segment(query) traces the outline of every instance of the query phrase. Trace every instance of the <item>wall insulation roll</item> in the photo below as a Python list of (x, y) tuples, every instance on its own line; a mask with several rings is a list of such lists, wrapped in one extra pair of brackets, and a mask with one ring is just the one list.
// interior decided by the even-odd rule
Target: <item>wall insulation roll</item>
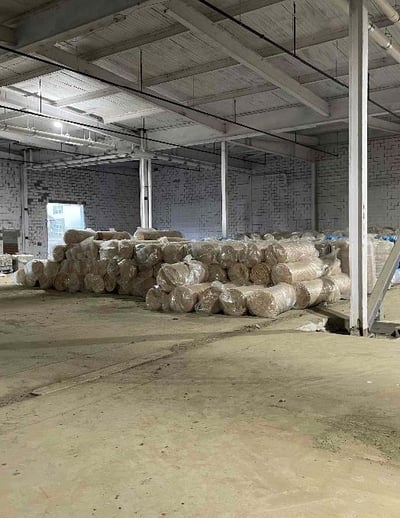
[(153, 269), (148, 270), (140, 271), (137, 276), (133, 278), (130, 282), (130, 294), (134, 296), (140, 297), (144, 299), (149, 289), (153, 287), (156, 283), (156, 279), (153, 276)]
[(77, 273), (67, 273), (65, 279), (65, 289), (70, 293), (75, 293), (81, 290), (83, 285), (84, 280), (85, 279), (80, 277)]
[(296, 301), (296, 293), (294, 287), (289, 284), (282, 283), (268, 288), (264, 288), (248, 293), (246, 299), (249, 312), (254, 316), (273, 318), (284, 312), (288, 311), (293, 308)]
[(236, 263), (228, 269), (228, 277), (232, 283), (237, 284), (235, 285), (241, 286), (249, 284), (249, 271), (248, 267), (241, 263)]
[(123, 281), (129, 281), (135, 277), (136, 277), (137, 273), (137, 267), (132, 260), (128, 259), (123, 259), (118, 262), (119, 274), (119, 275)]
[(350, 274), (349, 255), (349, 241), (346, 239), (341, 239), (343, 240), (338, 240), (334, 242), (335, 249), (337, 250), (337, 256), (338, 258), (341, 262), (341, 266), (342, 272), (348, 275)]
[(292, 284), (303, 281), (312, 280), (321, 277), (325, 271), (325, 266), (319, 258), (305, 260), (291, 263), (279, 263), (272, 268), (271, 277), (274, 284), (285, 283)]
[(45, 261), (43, 260), (35, 259), (31, 261), (29, 261), (24, 267), (26, 275), (27, 274), (32, 274), (37, 278), (42, 275), (44, 274), (44, 267)]
[(44, 264), (43, 273), (49, 278), (53, 280), (56, 275), (59, 271), (60, 266), (58, 262), (53, 260), (48, 259)]
[(101, 243), (99, 249), (99, 255), (100, 259), (104, 259), (109, 260), (115, 258), (113, 257), (118, 257), (119, 249), (119, 244), (118, 240), (109, 240)]
[(227, 269), (237, 262), (238, 254), (237, 250), (231, 245), (224, 243), (220, 245), (219, 254), (217, 260), (218, 263), (222, 268)]
[(341, 298), (348, 299), (350, 298), (351, 285), (350, 278), (347, 274), (343, 273), (341, 273), (336, 275), (327, 277), (328, 278), (334, 282), (338, 287), (341, 295)]
[(225, 269), (221, 266), (218, 264), (212, 264), (208, 266), (208, 278), (209, 282), (218, 281), (222, 283), (226, 283), (227, 281), (227, 273)]
[(336, 275), (342, 272), (341, 267), (341, 263), (339, 259), (337, 257), (337, 250), (335, 250), (329, 254), (322, 257), (321, 258), (321, 259), (325, 266), (325, 274), (328, 275)]
[(15, 273), (14, 278), (16, 284), (19, 285), (25, 285), (25, 271), (23, 268), (19, 268)]
[(151, 268), (162, 261), (162, 248), (161, 244), (137, 244), (135, 247), (135, 259), (140, 269), (147, 269)]
[(271, 270), (268, 264), (264, 262), (257, 264), (253, 266), (250, 272), (250, 279), (252, 283), (259, 285), (263, 285), (268, 286), (271, 282)]
[(236, 287), (232, 284), (223, 284), (217, 281), (211, 283), (210, 287), (200, 294), (198, 302), (195, 306), (195, 311), (199, 313), (210, 315), (220, 313), (222, 312), (222, 306), (220, 300), (220, 296), (223, 290), (227, 288)]
[(223, 312), (227, 315), (234, 316), (241, 316), (247, 313), (247, 307), (246, 298), (252, 293), (264, 288), (263, 286), (257, 286), (244, 286), (229, 288), (224, 288), (220, 295), (220, 301)]
[(132, 259), (134, 254), (134, 251), (135, 241), (127, 239), (123, 239), (119, 241), (118, 246), (118, 256), (123, 259)]
[(64, 237), (64, 242), (68, 245), (76, 244), (81, 242), (87, 238), (90, 237), (95, 237), (97, 233), (91, 230), (78, 230), (70, 229), (65, 232)]
[(160, 269), (157, 276), (157, 283), (163, 291), (167, 292), (171, 292), (174, 288), (178, 286), (182, 286), (188, 283), (189, 273), (189, 266), (185, 263), (179, 262), (174, 264), (163, 264)]
[(103, 277), (97, 274), (92, 273), (88, 273), (84, 278), (84, 282), (85, 290), (98, 294), (103, 293), (104, 291), (104, 281)]
[(170, 307), (170, 295), (162, 290), (159, 286), (154, 286), (147, 292), (146, 297), (146, 307), (152, 311), (169, 311)]
[(179, 231), (171, 230), (167, 230), (161, 231), (163, 230), (148, 229), (138, 228), (134, 234), (134, 238), (138, 240), (154, 240), (159, 239), (163, 237), (172, 238), (184, 238), (183, 234)]
[(325, 302), (330, 303), (337, 302), (340, 298), (340, 291), (338, 286), (334, 281), (327, 277), (326, 277), (308, 281), (304, 281), (293, 285), (296, 292), (296, 296), (295, 309), (303, 309)]
[(277, 263), (289, 263), (301, 261), (318, 256), (318, 252), (315, 247), (314, 244), (308, 241), (298, 240), (297, 241), (273, 242), (268, 249), (270, 253), (272, 253), (275, 258)]
[(188, 286), (184, 286), (176, 287), (171, 293), (169, 302), (171, 310), (175, 312), (184, 313), (188, 313), (194, 310), (195, 305), (198, 301), (200, 294), (210, 287), (210, 283), (204, 283)]
[(257, 264), (263, 261), (264, 257), (264, 251), (258, 247), (255, 243), (249, 242), (244, 244), (244, 245), (238, 252), (238, 262), (244, 264), (246, 267), (251, 268)]
[(104, 282), (104, 288), (107, 293), (111, 293), (115, 291), (117, 286), (117, 276), (109, 273), (108, 272), (103, 276)]
[(66, 290), (66, 282), (68, 277), (68, 273), (59, 272), (56, 276), (54, 280), (54, 287), (56, 290), (61, 292)]
[(131, 236), (128, 232), (124, 231), (120, 232), (116, 231), (97, 231), (95, 234), (95, 239), (98, 240), (127, 240), (131, 239)]
[(44, 290), (50, 289), (53, 286), (54, 278), (49, 278), (47, 275), (43, 274), (41, 275), (39, 275), (38, 278), (39, 287)]
[(187, 263), (189, 269), (188, 282), (189, 285), (200, 284), (208, 281), (208, 269), (207, 265), (199, 261), (195, 260), (188, 260)]
[(164, 263), (174, 264), (183, 261), (183, 260), (187, 254), (187, 245), (184, 243), (168, 243), (164, 245), (162, 250)]
[(55, 245), (52, 252), (53, 259), (58, 262), (62, 262), (65, 258), (65, 254), (67, 249), (67, 246), (65, 245)]
[(195, 260), (199, 261), (206, 265), (217, 263), (220, 252), (218, 243), (205, 241), (203, 242), (192, 242), (190, 245), (190, 252), (192, 256)]

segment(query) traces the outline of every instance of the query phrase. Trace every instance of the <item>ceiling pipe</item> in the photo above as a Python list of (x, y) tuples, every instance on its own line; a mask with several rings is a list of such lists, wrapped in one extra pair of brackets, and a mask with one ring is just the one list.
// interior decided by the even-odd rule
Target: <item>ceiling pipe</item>
[(38, 130), (34, 128), (27, 128), (5, 124), (0, 124), (0, 131), (9, 133), (27, 135), (63, 143), (81, 146), (85, 146), (105, 150), (110, 150), (114, 149), (114, 146), (94, 141), (91, 139), (80, 138), (67, 135)]
[(381, 11), (394, 25), (398, 24), (396, 28), (400, 30), (400, 15), (394, 7), (386, 0), (373, 0), (373, 1), (378, 7)]

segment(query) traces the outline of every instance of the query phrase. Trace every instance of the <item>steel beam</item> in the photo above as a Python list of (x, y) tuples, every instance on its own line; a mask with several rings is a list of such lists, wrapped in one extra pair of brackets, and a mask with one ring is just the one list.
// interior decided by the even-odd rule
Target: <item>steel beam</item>
[(357, 332), (364, 336), (368, 336), (367, 272), (367, 246), (368, 242), (367, 227), (367, 198), (368, 194), (367, 157), (367, 125), (368, 71), (368, 13), (363, 0), (350, 0), (350, 16), (349, 25), (350, 49), (349, 74), (350, 78), (349, 103), (349, 233), (350, 255), (351, 291), (350, 304), (350, 328), (353, 333)]
[(228, 211), (228, 196), (227, 187), (228, 165), (228, 145), (224, 140), (221, 143), (221, 221), (222, 237), (227, 239)]

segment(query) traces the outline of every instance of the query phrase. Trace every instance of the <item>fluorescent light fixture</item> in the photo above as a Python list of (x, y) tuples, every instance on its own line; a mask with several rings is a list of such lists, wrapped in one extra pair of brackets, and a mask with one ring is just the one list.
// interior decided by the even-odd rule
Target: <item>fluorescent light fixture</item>
[(54, 126), (57, 128), (61, 129), (62, 127), (62, 123), (59, 121), (54, 121)]

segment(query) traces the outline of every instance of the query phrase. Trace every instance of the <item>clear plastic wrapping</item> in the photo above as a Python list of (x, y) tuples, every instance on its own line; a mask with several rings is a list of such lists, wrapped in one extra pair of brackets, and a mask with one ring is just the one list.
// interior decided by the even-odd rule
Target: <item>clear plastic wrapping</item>
[(95, 237), (96, 233), (96, 232), (93, 231), (88, 229), (89, 230), (80, 230), (70, 229), (65, 232), (64, 236), (64, 240), (65, 244), (69, 245), (76, 244), (81, 242), (87, 238), (91, 237)]
[(128, 240), (132, 237), (128, 232), (124, 231), (97, 231), (95, 234), (95, 239), (100, 240)]
[(123, 259), (118, 262), (119, 274), (123, 282), (128, 282), (134, 278), (137, 274), (137, 267), (132, 260), (127, 259)]
[(305, 260), (291, 263), (279, 263), (272, 268), (271, 277), (274, 284), (284, 283), (293, 284), (297, 282), (312, 280), (323, 276), (326, 269), (324, 263), (318, 258)]
[(44, 272), (44, 267), (45, 261), (36, 259), (33, 260), (28, 262), (24, 267), (25, 272), (28, 276), (28, 274), (32, 274), (37, 278), (45, 273)]
[(250, 279), (253, 284), (267, 286), (271, 284), (271, 268), (267, 263), (263, 262), (257, 264), (253, 266), (250, 272)]
[(115, 291), (117, 286), (117, 276), (111, 274), (107, 272), (104, 276), (104, 288), (107, 293), (111, 293)]
[(52, 252), (53, 259), (58, 262), (62, 262), (65, 258), (65, 254), (67, 249), (67, 246), (65, 245), (55, 245)]
[(251, 268), (257, 264), (263, 261), (264, 257), (264, 252), (257, 244), (250, 242), (243, 244), (245, 245), (238, 250), (238, 262), (244, 264), (246, 267)]
[(66, 283), (69, 273), (59, 272), (56, 276), (54, 280), (54, 288), (58, 291), (62, 292), (66, 290)]
[(340, 291), (338, 285), (328, 277), (324, 277), (310, 281), (305, 281), (294, 284), (294, 286), (296, 293), (296, 298), (295, 309), (303, 309), (322, 303), (332, 303), (337, 302), (340, 298)]
[(131, 280), (130, 291), (131, 295), (139, 297), (145, 299), (147, 292), (156, 284), (156, 280), (153, 276), (153, 270), (152, 269), (139, 272), (137, 276)]
[(329, 279), (335, 283), (338, 287), (341, 297), (341, 298), (345, 299), (349, 299), (350, 297), (350, 292), (351, 284), (349, 275), (348, 275), (344, 273), (341, 273), (336, 275), (327, 277)]
[(173, 242), (169, 242), (164, 245), (162, 250), (163, 254), (163, 260), (165, 263), (172, 264), (177, 263), (181, 261), (186, 257), (187, 253), (187, 244), (185, 243)]
[(188, 266), (189, 270), (187, 282), (188, 285), (200, 284), (206, 282), (208, 279), (208, 269), (207, 265), (199, 261), (186, 258), (185, 261)]
[(349, 241), (346, 239), (342, 239), (334, 242), (335, 249), (337, 250), (337, 256), (341, 263), (341, 268), (342, 272), (348, 275), (350, 274), (349, 255)]
[(203, 242), (192, 242), (190, 245), (190, 250), (192, 257), (196, 260), (201, 262), (206, 265), (218, 263), (218, 259), (220, 252), (218, 243), (205, 241)]
[(224, 287), (220, 295), (220, 303), (224, 314), (232, 316), (241, 316), (247, 313), (247, 307), (246, 298), (252, 293), (264, 288), (263, 286), (239, 286), (237, 287)]
[(283, 313), (292, 309), (296, 301), (296, 293), (294, 288), (292, 285), (282, 283), (269, 288), (265, 288), (248, 293), (246, 300), (248, 309), (251, 314), (260, 317), (274, 318)]
[(109, 260), (116, 258), (118, 258), (119, 252), (119, 241), (117, 240), (109, 240), (101, 243), (100, 246), (99, 251), (99, 255), (100, 259), (104, 259)]
[(341, 267), (341, 263), (337, 256), (338, 252), (339, 251), (335, 250), (330, 253), (320, 258), (325, 266), (325, 274), (328, 275), (336, 275), (341, 273), (342, 272)]
[(169, 301), (170, 307), (172, 311), (182, 313), (188, 313), (193, 311), (195, 306), (198, 301), (199, 297), (204, 291), (210, 287), (210, 283), (204, 283), (188, 286), (184, 286), (176, 287), (171, 293)]
[(183, 234), (179, 231), (171, 230), (158, 230), (154, 229), (138, 228), (134, 234), (134, 238), (140, 240), (155, 240), (163, 237), (172, 238), (184, 238)]
[(231, 282), (239, 286), (243, 286), (249, 284), (249, 277), (250, 275), (248, 267), (241, 263), (236, 263), (228, 269), (228, 277)]
[(24, 268), (19, 268), (15, 273), (14, 278), (14, 282), (18, 285), (25, 285), (25, 272)]
[(132, 259), (134, 255), (134, 253), (135, 241), (127, 239), (124, 239), (119, 241), (118, 246), (118, 255), (120, 258), (127, 259)]
[(60, 267), (60, 265), (57, 261), (51, 260), (47, 260), (44, 264), (43, 271), (44, 275), (45, 275), (53, 282), (54, 278), (59, 271)]
[(135, 247), (135, 259), (140, 269), (149, 269), (162, 261), (162, 244), (137, 244)]
[(66, 274), (65, 281), (65, 289), (70, 293), (75, 293), (81, 290), (83, 284), (83, 280), (82, 276), (81, 276), (76, 273), (73, 272), (71, 273)]
[(213, 314), (222, 313), (222, 306), (220, 300), (220, 296), (223, 290), (227, 288), (234, 287), (234, 284), (225, 285), (218, 281), (214, 281), (208, 288), (199, 295), (199, 299), (195, 307), (196, 312), (209, 315)]
[(212, 264), (208, 266), (208, 278), (209, 282), (218, 281), (222, 283), (226, 283), (227, 281), (227, 272), (223, 267), (218, 264)]
[(152, 311), (169, 311), (170, 307), (170, 295), (162, 290), (159, 286), (155, 286), (150, 288), (146, 295), (146, 307)]
[(182, 262), (172, 264), (163, 264), (160, 269), (157, 276), (157, 283), (163, 291), (167, 292), (171, 292), (174, 288), (178, 286), (182, 286), (188, 283), (189, 273), (189, 268), (187, 264)]
[(290, 263), (307, 260), (318, 256), (318, 252), (313, 243), (305, 240), (297, 240), (295, 241), (281, 241), (272, 243), (268, 249), (269, 251), (275, 259), (276, 263)]
[(236, 263), (238, 258), (238, 253), (236, 248), (230, 244), (224, 243), (220, 245), (219, 252), (217, 259), (218, 264), (224, 269), (228, 269)]

